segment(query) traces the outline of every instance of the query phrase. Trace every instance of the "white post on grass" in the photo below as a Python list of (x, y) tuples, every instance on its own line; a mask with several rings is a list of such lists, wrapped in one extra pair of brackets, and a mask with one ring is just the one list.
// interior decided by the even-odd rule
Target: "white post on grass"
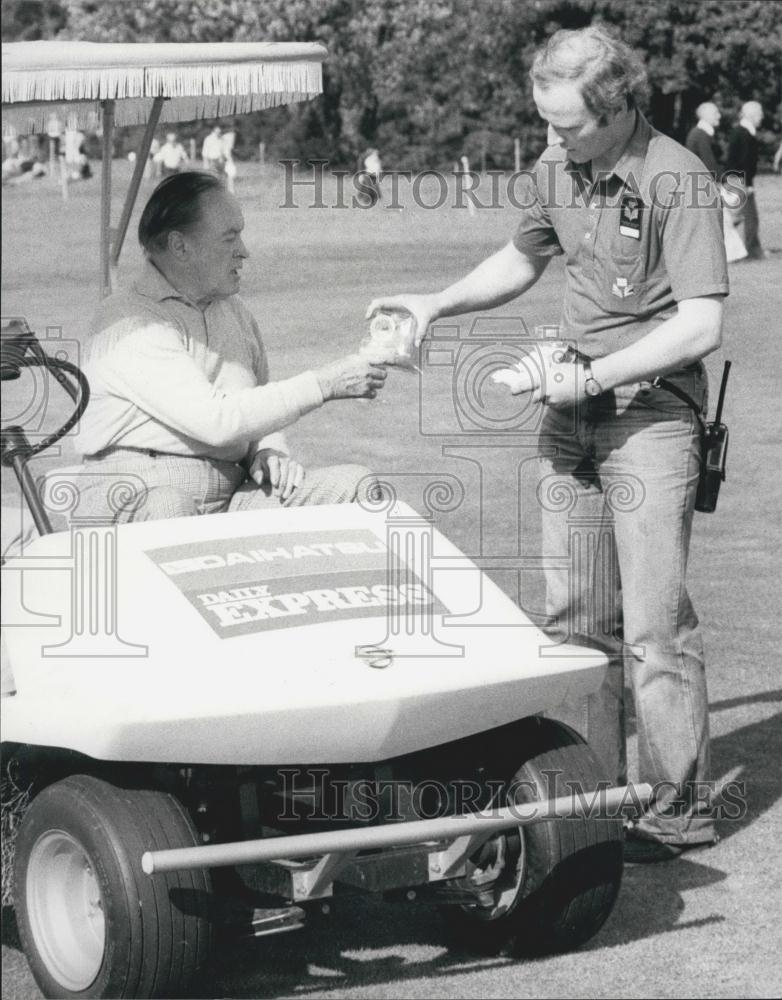
[[(462, 170), (463, 173), (469, 175), (470, 171), (469, 158), (464, 154), (460, 159)], [(472, 198), (468, 197), (467, 202), (468, 213), (472, 218), (476, 213), (476, 208)], [(472, 184), (472, 179), (470, 176), (469, 180), (470, 186), (468, 190), (471, 190)]]
[(518, 174), (521, 169), (521, 146), (519, 138), (514, 138), (514, 172)]
[(265, 142), (259, 142), (259, 164), (261, 168), (265, 167)]
[(196, 141), (194, 137), (189, 140), (189, 158), (191, 162), (195, 161), (196, 157)]
[(67, 202), (69, 197), (69, 192), (68, 188), (69, 184), (68, 169), (65, 158), (65, 154), (63, 150), (58, 157), (59, 165), (61, 193), (63, 202)]

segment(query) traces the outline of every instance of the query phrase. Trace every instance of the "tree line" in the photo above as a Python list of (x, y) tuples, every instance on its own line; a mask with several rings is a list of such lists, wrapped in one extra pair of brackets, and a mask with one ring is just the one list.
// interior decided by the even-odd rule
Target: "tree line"
[[(328, 47), (323, 96), (312, 102), (241, 117), (237, 155), (252, 156), (263, 141), (269, 157), (326, 158), (339, 167), (355, 165), (357, 155), (369, 145), (381, 149), (385, 169), (448, 168), (465, 153), (476, 167), (510, 169), (514, 162), (514, 139), (520, 140), (523, 165), (533, 162), (545, 141), (545, 129), (535, 113), (528, 74), (534, 49), (558, 27), (579, 28), (597, 20), (614, 26), (625, 40), (644, 54), (652, 87), (647, 114), (658, 129), (682, 141), (694, 121), (694, 110), (701, 101), (712, 100), (723, 110), (723, 135), (745, 100), (760, 100), (767, 115), (759, 137), (766, 160), (772, 156), (782, 127), (782, 5), (768, 0), (461, 0), (136, 0), (130, 3), (93, 0), (2, 0), (3, 40), (54, 38), (100, 41), (320, 41)], [(182, 137), (204, 133), (204, 123), (180, 127)]]

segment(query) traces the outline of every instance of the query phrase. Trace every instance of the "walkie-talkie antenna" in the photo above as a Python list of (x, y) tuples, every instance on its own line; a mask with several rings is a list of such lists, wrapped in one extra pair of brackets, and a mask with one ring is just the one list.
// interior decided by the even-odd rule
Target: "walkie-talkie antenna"
[(719, 425), (721, 423), (721, 419), (727, 384), (729, 374), (731, 366), (731, 361), (725, 361), (717, 406), (714, 419), (715, 424)]

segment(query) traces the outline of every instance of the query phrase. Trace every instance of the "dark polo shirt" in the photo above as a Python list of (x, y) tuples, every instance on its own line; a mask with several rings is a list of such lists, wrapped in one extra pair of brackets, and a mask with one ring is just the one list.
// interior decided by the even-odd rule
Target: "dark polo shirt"
[(522, 205), (522, 217), (513, 241), (518, 250), (537, 257), (564, 254), (567, 278), (561, 321), (563, 338), (576, 341), (580, 350), (594, 358), (605, 356), (637, 341), (672, 313), (677, 301), (710, 295), (727, 295), (729, 290), (719, 191), (700, 160), (673, 140), (654, 130), (639, 112), (634, 133), (611, 175), (593, 178), (590, 164), (573, 165), (560, 145), (547, 148), (533, 168)]

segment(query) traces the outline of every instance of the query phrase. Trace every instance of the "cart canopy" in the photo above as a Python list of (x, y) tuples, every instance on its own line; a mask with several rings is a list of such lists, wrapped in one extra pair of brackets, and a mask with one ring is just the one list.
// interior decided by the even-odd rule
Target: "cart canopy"
[(114, 101), (113, 125), (139, 125), (148, 122), (155, 98), (164, 98), (159, 119), (161, 123), (237, 115), (312, 98), (322, 92), (322, 63), (327, 54), (325, 47), (315, 43), (101, 43), (77, 41), (37, 41), (2, 44), (2, 95), (4, 128), (20, 134), (45, 133), (55, 104), (74, 127), (96, 132), (101, 126), (101, 102)]

